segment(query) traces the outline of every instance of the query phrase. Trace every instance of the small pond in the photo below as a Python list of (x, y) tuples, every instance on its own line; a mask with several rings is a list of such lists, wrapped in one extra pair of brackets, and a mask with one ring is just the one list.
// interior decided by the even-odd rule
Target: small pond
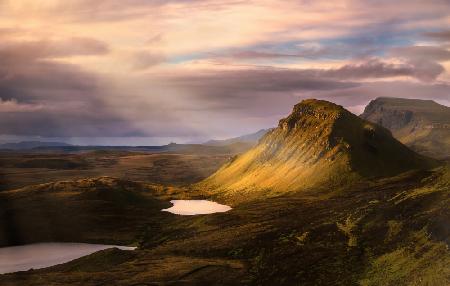
[(32, 268), (35, 269), (43, 268), (59, 264), (65, 263), (70, 261), (93, 253), (102, 250), (115, 247), (124, 250), (134, 250), (135, 247), (118, 246), (97, 244), (77, 243), (58, 243), (40, 243), (18, 246), (6, 247), (0, 248), (0, 274), (28, 270)]
[(170, 202), (174, 205), (172, 207), (161, 210), (166, 211), (174, 214), (183, 215), (188, 215), (209, 214), (230, 211), (231, 207), (214, 202), (206, 200), (171, 200)]

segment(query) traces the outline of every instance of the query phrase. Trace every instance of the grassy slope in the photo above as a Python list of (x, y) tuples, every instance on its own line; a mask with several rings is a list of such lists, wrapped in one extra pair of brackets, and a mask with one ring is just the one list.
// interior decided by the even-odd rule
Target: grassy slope
[(190, 154), (168, 153), (152, 153), (99, 150), (98, 151), (73, 154), (59, 153), (0, 152), (0, 191), (10, 190), (43, 183), (90, 178), (102, 176), (107, 176), (136, 181), (175, 185), (186, 185), (204, 179), (218, 169), (234, 153), (218, 153), (206, 154), (202, 152)]
[[(423, 159), (389, 138), (385, 146), (386, 131), (360, 121), (350, 122), (344, 121), (333, 122), (344, 126), (314, 125), (321, 122), (315, 119), (319, 114), (314, 113), (300, 124), (322, 131), (317, 138), (318, 132), (294, 132), (298, 119), (281, 121), (281, 127), (286, 124), (286, 131), (281, 128), (266, 136), (289, 131), (292, 137), (286, 136), (280, 148), (277, 135), (268, 149), (275, 152), (259, 152), (255, 163), (245, 165), (245, 172), (258, 166), (268, 158), (275, 164), (277, 160), (293, 160), (298, 163), (324, 166), (333, 170), (352, 170), (354, 180), (327, 180), (313, 188), (306, 188), (301, 192), (286, 192), (268, 188), (258, 191), (257, 197), (236, 200), (233, 209), (226, 213), (188, 217), (182, 217), (163, 213), (165, 217), (157, 217), (160, 207), (157, 203), (152, 209), (157, 219), (149, 219), (139, 228), (141, 249), (133, 253), (118, 251), (103, 251), (70, 263), (41, 270), (0, 276), (1, 285), (99, 285), (247, 285), (448, 285), (450, 281), (450, 254), (448, 248), (450, 233), (448, 222), (450, 218), (450, 167), (440, 167), (430, 171), (417, 170), (399, 174)], [(282, 173), (284, 164), (265, 166), (262, 183), (278, 184), (279, 179), (282, 187), (297, 176)], [(120, 194), (144, 194), (138, 185), (124, 190), (118, 187)], [(367, 155), (374, 149), (383, 151), (381, 157), (374, 155), (367, 163)], [(299, 141), (311, 144), (305, 153), (297, 147)], [(136, 208), (125, 210), (124, 215), (135, 218)], [(372, 179), (370, 170), (379, 176), (396, 174), (392, 177)], [(59, 195), (48, 189), (44, 192), (53, 200)], [(155, 189), (151, 196), (162, 196), (165, 190)], [(254, 151), (250, 151), (230, 163), (226, 168)], [(329, 143), (329, 153), (320, 154)], [(92, 201), (90, 196), (83, 196), (83, 201)], [(322, 177), (326, 168), (318, 168)], [(350, 127), (353, 132), (344, 131), (344, 127)], [(117, 187), (109, 188), (115, 195)], [(342, 176), (350, 174), (343, 172), (336, 176)], [(227, 196), (217, 198), (228, 201)], [(117, 213), (114, 208), (106, 212)], [(370, 143), (370, 148), (360, 143)], [(332, 142), (330, 138), (342, 138)], [(109, 230), (102, 230), (104, 236)], [(130, 229), (136, 229), (131, 223)], [(296, 163), (291, 168), (298, 168)]]
[(171, 205), (169, 203), (158, 199), (158, 187), (145, 185), (129, 181), (116, 179), (108, 177), (57, 182), (31, 186), (11, 191), (0, 192), (0, 245), (7, 245), (20, 244), (44, 241), (60, 241), (91, 242), (113, 244), (129, 244), (137, 242), (137, 238), (145, 225), (153, 220), (162, 220), (167, 216), (158, 210)]
[(42, 270), (0, 276), (0, 284), (13, 285), (19, 281), (21, 285), (73, 285), (100, 285), (114, 281), (114, 285), (156, 285), (163, 282), (178, 285), (270, 285), (448, 285), (449, 279), (450, 254), (448, 249), (449, 237), (450, 169), (442, 167), (431, 171), (421, 171), (409, 173), (376, 182), (360, 182), (349, 189), (337, 190), (331, 194), (326, 190), (295, 193), (240, 204), (228, 213), (191, 217), (175, 216), (171, 224), (163, 224), (154, 235), (147, 236), (142, 249), (132, 253), (117, 251), (104, 251), (71, 263)]
[(364, 178), (373, 178), (398, 174), (407, 170), (417, 168), (426, 168), (433, 164), (431, 161), (413, 152), (394, 139), (386, 129), (361, 119), (339, 106), (325, 101), (313, 100), (305, 100), (294, 107), (293, 112), (286, 118), (281, 120), (278, 127), (269, 132), (256, 146), (245, 153), (236, 157), (210, 177), (198, 185), (198, 187), (212, 189), (212, 193), (227, 197), (229, 201), (248, 199), (259, 196), (263, 193), (274, 195), (287, 191), (294, 191), (323, 185), (328, 186), (337, 186)]

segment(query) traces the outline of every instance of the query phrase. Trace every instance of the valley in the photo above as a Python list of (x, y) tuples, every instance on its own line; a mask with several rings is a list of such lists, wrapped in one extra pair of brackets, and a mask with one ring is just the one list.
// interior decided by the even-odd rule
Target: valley
[[(450, 280), (450, 239), (450, 162), (417, 154), (395, 139), (387, 129), (359, 118), (337, 105), (326, 101), (306, 100), (296, 105), (290, 115), (280, 121), (278, 127), (269, 131), (246, 152), (214, 152), (199, 145), (189, 152), (169, 151), (165, 152), (107, 151), (65, 153), (51, 152), (2, 152), (3, 177), (0, 198), (0, 245), (6, 246), (45, 242), (77, 242), (119, 245), (137, 247), (134, 251), (107, 249), (53, 267), (0, 275), (0, 285), (72, 285), (374, 285), (446, 285)], [(194, 200), (211, 200), (232, 207), (225, 212), (183, 216), (160, 210), (171, 208), (171, 200)]]
[(104, 151), (95, 151), (68, 153), (58, 151), (33, 153), (28, 151), (22, 152), (0, 152), (0, 191), (16, 189), (29, 185), (68, 180), (72, 180), (103, 176), (108, 176), (142, 182), (150, 182), (159, 184), (184, 185), (200, 181), (211, 174), (236, 153), (225, 151), (221, 151), (210, 154), (204, 154), (195, 151), (185, 154), (181, 153), (166, 153), (117, 151), (102, 150)]

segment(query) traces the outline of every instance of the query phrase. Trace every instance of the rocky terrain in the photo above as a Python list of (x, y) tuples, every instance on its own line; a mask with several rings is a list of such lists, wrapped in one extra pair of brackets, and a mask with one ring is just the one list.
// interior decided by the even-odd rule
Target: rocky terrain
[(450, 107), (439, 104), (431, 100), (410, 99), (398, 98), (377, 98), (369, 103), (360, 117), (383, 126), (389, 129), (398, 140), (410, 147), (417, 152), (429, 156), (442, 159), (450, 158)]
[(238, 196), (243, 196), (247, 199), (252, 196), (259, 196), (267, 190), (268, 195), (276, 195), (280, 192), (292, 191), (325, 185), (329, 187), (333, 185), (337, 186), (364, 178), (372, 178), (395, 175), (409, 170), (433, 166), (433, 161), (419, 155), (409, 149), (392, 137), (390, 131), (382, 127), (359, 118), (342, 107), (329, 102), (317, 100), (305, 100), (295, 106), (291, 114), (287, 117), (280, 120), (278, 127), (267, 133), (254, 148), (243, 154), (236, 157), (199, 185), (200, 188), (212, 189), (214, 194), (221, 193), (234, 199)]

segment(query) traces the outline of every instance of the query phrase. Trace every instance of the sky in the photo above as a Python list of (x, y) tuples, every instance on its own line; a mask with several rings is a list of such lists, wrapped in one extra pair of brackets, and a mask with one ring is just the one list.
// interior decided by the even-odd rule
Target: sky
[(276, 126), (279, 119), (289, 114), (295, 104), (306, 98), (324, 99), (337, 103), (359, 115), (370, 100), (380, 96), (431, 99), (450, 106), (450, 0), (417, 1), (413, 0), (276, 1), (272, 0), (243, 1), (237, 0), (204, 1), (198, 0), (0, 0), (0, 142), (31, 140), (60, 141), (84, 145), (157, 145), (171, 142), (184, 143), (232, 137)]

